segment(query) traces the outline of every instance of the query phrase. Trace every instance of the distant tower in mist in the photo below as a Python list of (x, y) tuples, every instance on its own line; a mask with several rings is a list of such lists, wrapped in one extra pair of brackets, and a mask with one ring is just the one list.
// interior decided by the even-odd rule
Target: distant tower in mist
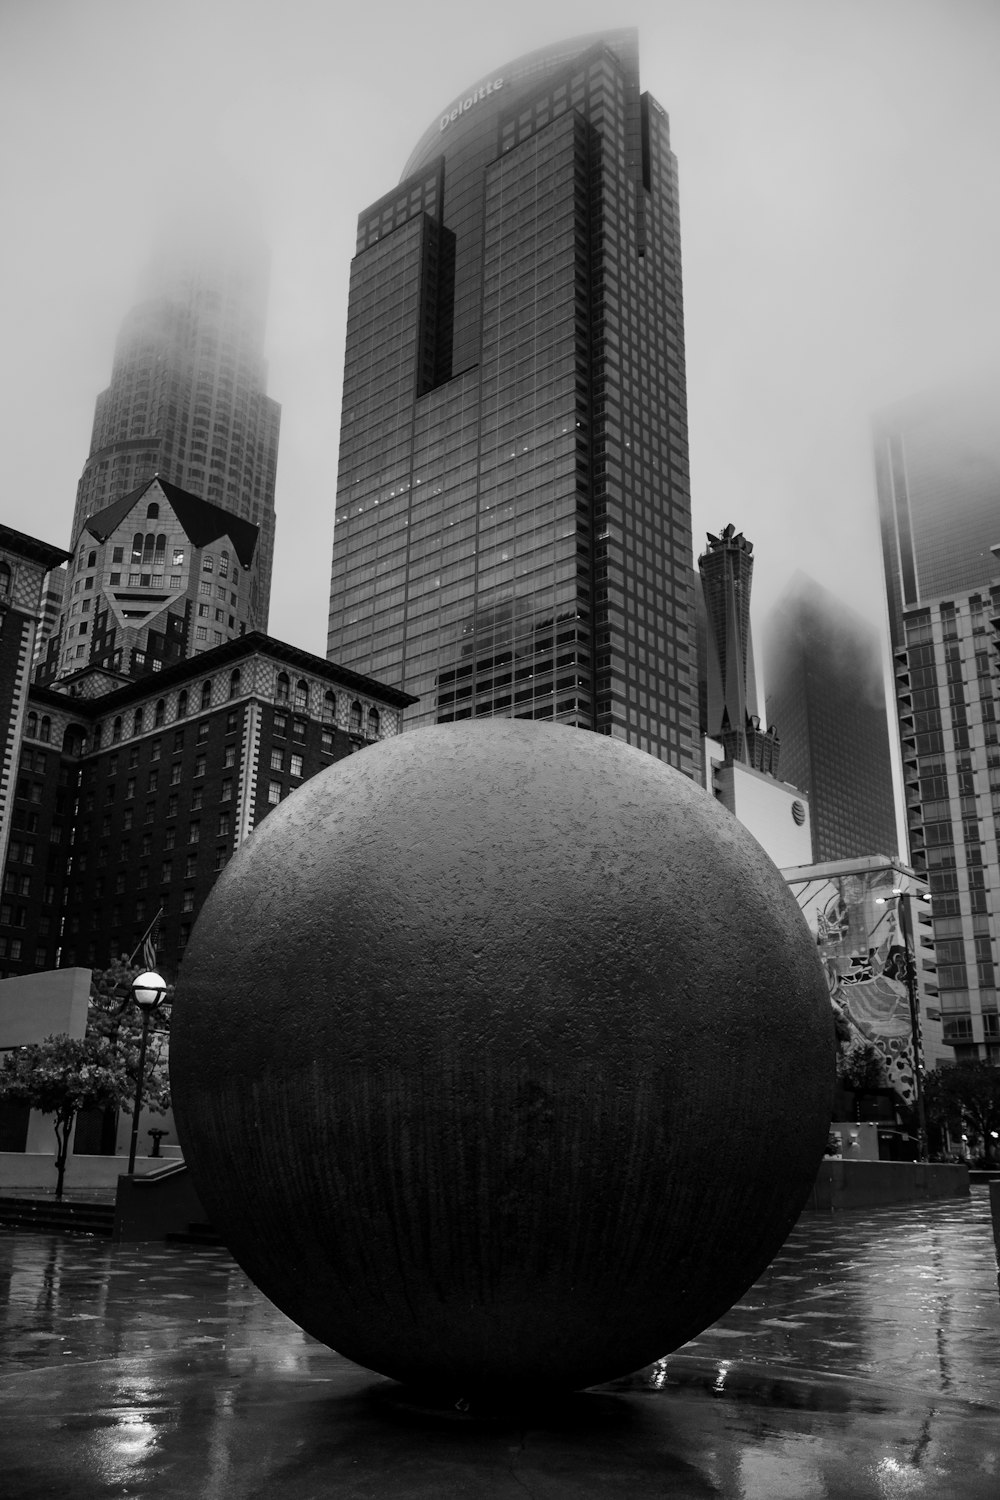
[(910, 608), (989, 586), (997, 576), (997, 563), (990, 548), (1000, 542), (1000, 380), (905, 402), (879, 417), (875, 429), (875, 463), (891, 638), (895, 648), (903, 642), (903, 613)]
[(755, 673), (750, 622), (750, 601), (753, 572), (753, 544), (730, 523), (716, 536), (708, 533), (708, 549), (698, 560), (702, 597), (698, 613), (699, 676), (703, 733), (722, 743), (727, 759), (778, 775), (778, 740), (775, 732), (762, 729), (758, 715)]
[(192, 244), (163, 240), (147, 275), (141, 300), (126, 316), (117, 340), (110, 384), (97, 398), (90, 451), (78, 487), (71, 537), (75, 549), (88, 517), (97, 515), (155, 475), (259, 528), (259, 629), (266, 629), (275, 531), (274, 498), (281, 407), (266, 394), (266, 367), (263, 354), (267, 291), (267, 255), (248, 234), (234, 231), (229, 240), (200, 226)]
[(1000, 377), (910, 401), (883, 415), (876, 424), (876, 471), (886, 589), (894, 654), (901, 753), (912, 863), (929, 880), (944, 1042), (954, 1048), (956, 1059), (983, 1057), (1000, 1063), (1000, 1002), (997, 997), (1000, 926), (1000, 698), (996, 673), (997, 621), (1000, 605)]
[(781, 735), (782, 776), (809, 794), (814, 862), (897, 853), (897, 835), (879, 630), (800, 572), (766, 619), (761, 633), (768, 719)]

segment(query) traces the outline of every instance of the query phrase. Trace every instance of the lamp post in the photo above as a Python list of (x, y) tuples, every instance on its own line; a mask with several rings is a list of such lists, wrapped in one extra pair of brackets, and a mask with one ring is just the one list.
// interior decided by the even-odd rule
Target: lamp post
[(152, 1013), (166, 992), (167, 984), (160, 975), (152, 971), (147, 971), (136, 976), (131, 985), (131, 994), (141, 1012), (142, 1024), (136, 1092), (134, 1103), (127, 1173), (131, 1175), (134, 1171), (139, 1123), (139, 1118), (142, 1102), (144, 1072), (149, 1026)]
[(894, 903), (898, 913), (899, 927), (904, 949), (905, 977), (908, 999), (914, 1060), (914, 1086), (918, 1125), (918, 1160), (924, 1163), (927, 1159), (927, 1127), (922, 1078), (923, 1071), (918, 1002), (916, 983), (916, 954), (906, 901), (911, 892), (896, 888), (890, 897), (876, 898), (876, 904)]

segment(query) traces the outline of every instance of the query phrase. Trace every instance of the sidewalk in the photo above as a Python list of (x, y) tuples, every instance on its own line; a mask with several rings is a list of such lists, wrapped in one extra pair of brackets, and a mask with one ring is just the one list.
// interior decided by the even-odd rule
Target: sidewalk
[(251, 1287), (225, 1251), (110, 1245), (100, 1240), (0, 1232), (0, 1446), (4, 1491), (13, 1497), (204, 1496), (212, 1500), (410, 1497), (553, 1500), (576, 1497), (766, 1500), (996, 1499), (1000, 1494), (1000, 1299), (986, 1188), (977, 1187), (970, 1199), (857, 1214), (805, 1215), (769, 1271), (721, 1321), (674, 1355), (622, 1381), (518, 1415), (436, 1408), (309, 1339)]

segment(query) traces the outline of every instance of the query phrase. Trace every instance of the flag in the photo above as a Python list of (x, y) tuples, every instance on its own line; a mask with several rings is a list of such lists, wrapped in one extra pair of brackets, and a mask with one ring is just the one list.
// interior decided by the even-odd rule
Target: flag
[(150, 925), (130, 959), (130, 963), (134, 963), (141, 948), (143, 964), (146, 970), (154, 970), (156, 963), (156, 933), (163, 914), (162, 906), (154, 917)]

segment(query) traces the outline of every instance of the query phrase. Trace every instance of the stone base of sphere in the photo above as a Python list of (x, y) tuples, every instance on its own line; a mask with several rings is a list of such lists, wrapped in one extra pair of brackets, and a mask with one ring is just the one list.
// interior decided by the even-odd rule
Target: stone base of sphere
[(371, 747), (313, 778), (272, 813), (226, 868), (198, 919), (175, 991), (171, 1053), (175, 1116), (185, 1155), (207, 1212), (252, 1280), (305, 1330), (352, 1360), (400, 1380), (456, 1390), (578, 1388), (636, 1370), (693, 1337), (735, 1302), (776, 1254), (806, 1200), (826, 1141), (835, 1068), (831, 1008), (813, 940), (781, 876), (745, 829), (700, 788), (649, 755), (590, 732), (511, 720), (421, 729)]

